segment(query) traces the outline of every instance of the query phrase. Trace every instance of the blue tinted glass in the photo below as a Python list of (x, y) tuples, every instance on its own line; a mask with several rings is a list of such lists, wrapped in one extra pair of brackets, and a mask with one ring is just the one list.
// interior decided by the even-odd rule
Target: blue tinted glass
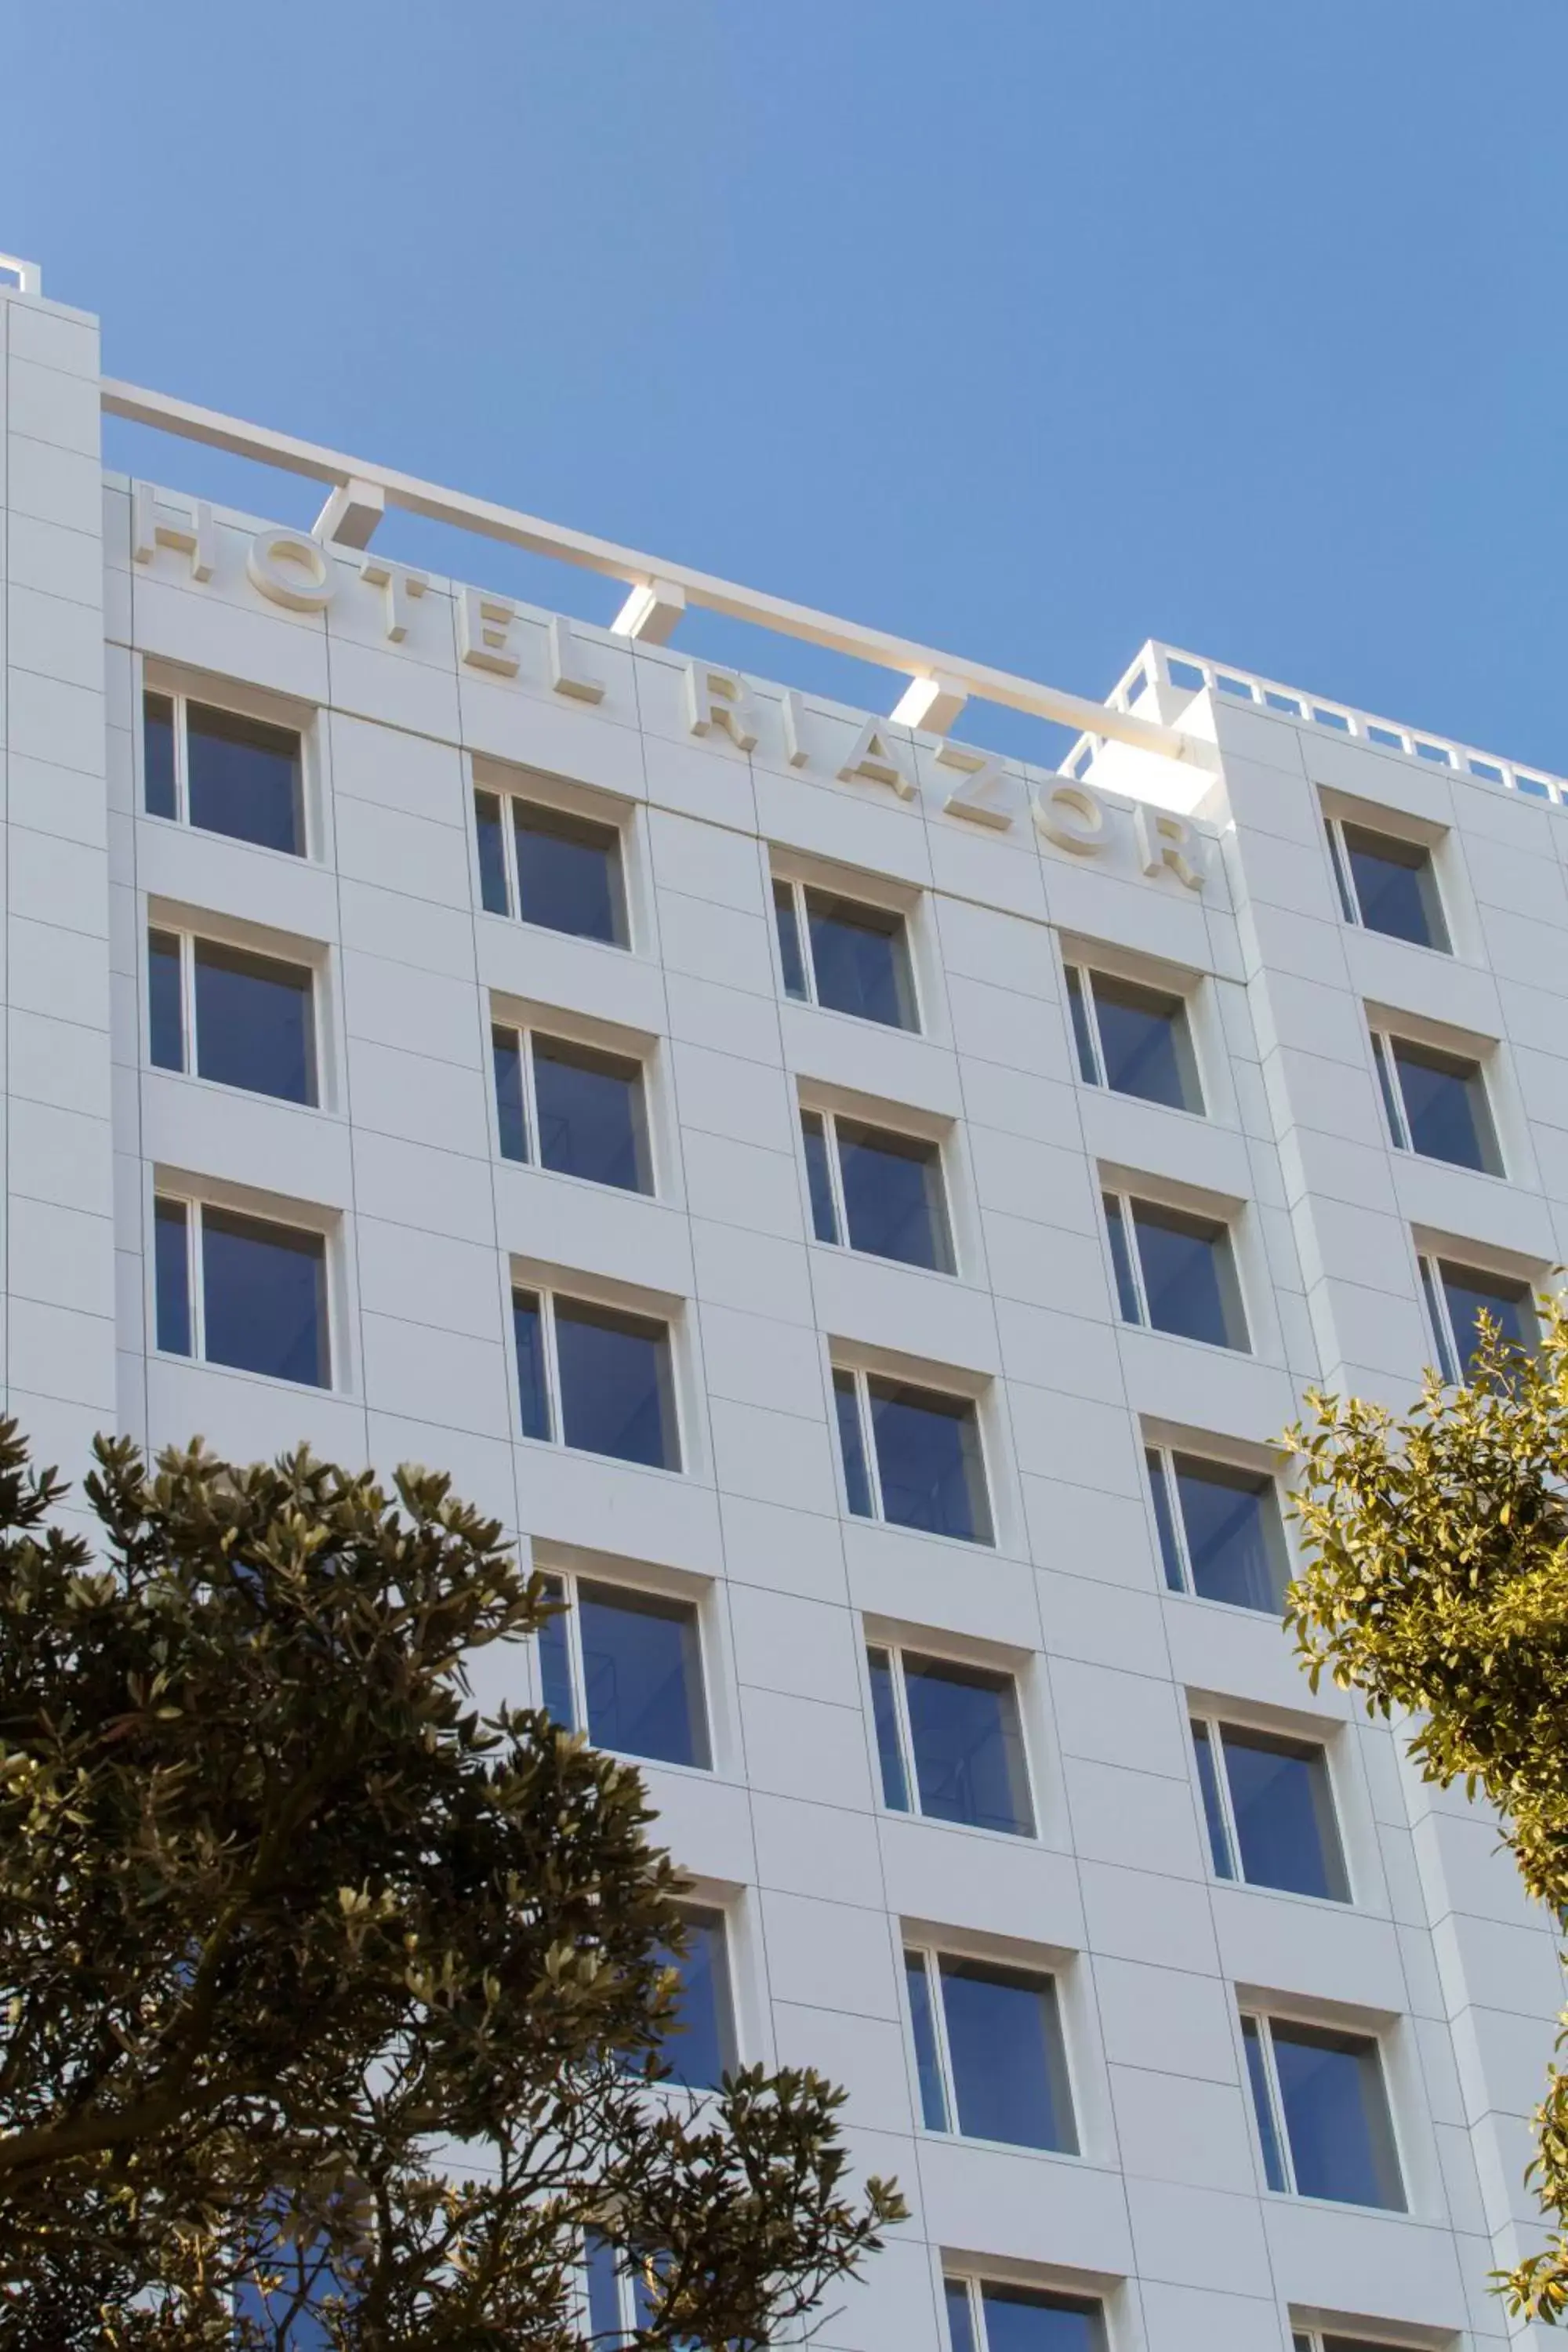
[(160, 1349), (189, 1356), (191, 1349), (191, 1335), (186, 1204), (182, 1202), (159, 1197), (154, 1203), (156, 1345)]
[(642, 1072), (636, 1061), (535, 1034), (531, 1043), (540, 1161), (549, 1170), (646, 1193), (652, 1190), (644, 1114)]
[(1267, 2185), (1276, 2192), (1284, 2192), (1287, 2187), (1283, 2158), (1279, 2143), (1260, 2027), (1255, 2018), (1244, 2017), (1242, 2021), (1243, 2038), (1256, 2119), (1264, 2162)]
[(1447, 949), (1447, 941), (1426, 847), (1344, 824), (1342, 835), (1352, 874), (1361, 920), (1369, 929), (1418, 944)]
[(1280, 1612), (1286, 1579), (1282, 1538), (1268, 1481), (1228, 1465), (1178, 1454), (1173, 1460), (1194, 1591), (1201, 1597), (1274, 1613)]
[(482, 908), (503, 916), (510, 912), (500, 798), (496, 794), (478, 790), (474, 795), (475, 815)]
[(170, 697), (147, 691), (143, 700), (143, 742), (144, 804), (148, 814), (172, 818), (177, 815), (174, 747), (174, 703)]
[(934, 1142), (864, 1127), (841, 1117), (836, 1121), (841, 1178), (850, 1245), (855, 1249), (933, 1270), (952, 1271), (952, 1260), (941, 1181), (939, 1149)]
[(531, 803), (514, 802), (520, 918), (526, 921), (623, 947), (628, 942), (620, 873), (619, 838), (616, 828)]
[(622, 1589), (580, 1580), (577, 1589), (578, 1620), (589, 1734), (595, 1745), (663, 1761), (705, 1768), (710, 1763), (702, 1702), (700, 1645), (695, 1611), (689, 1605)]
[(1342, 1901), (1349, 1895), (1323, 1753), (1319, 1748), (1226, 1726), (1221, 1734), (1242, 1874), (1249, 1884)]
[(492, 1028), (492, 1053), (498, 1111), (498, 1138), (501, 1155), (520, 1162), (529, 1158), (523, 1084), (521, 1043), (517, 1032), (498, 1026)]
[(1066, 969), (1066, 980), (1073, 1035), (1080, 1076), (1086, 1083), (1094, 1084), (1100, 1082), (1096, 1061), (1082, 975), (1077, 966), (1068, 965)]
[(1010, 1676), (950, 1661), (903, 1654), (906, 1700), (921, 1812), (939, 1819), (1023, 1835), (1032, 1834), (1033, 1825), (1015, 1688)]
[(1163, 1461), (1159, 1454), (1152, 1449), (1145, 1452), (1145, 1460), (1155, 1516), (1163, 1565), (1167, 1587), (1179, 1592), (1185, 1589), (1180, 1551), (1173, 1517), (1168, 1484)]
[(160, 931), (148, 932), (150, 1059), (155, 1066), (182, 1072), (184, 1066), (180, 952), (180, 943), (176, 936)]
[(1499, 1172), (1495, 1143), (1482, 1081), (1476, 1066), (1456, 1057), (1396, 1039), (1391, 1047), (1396, 1063), (1412, 1148), (1418, 1153), (1479, 1171)]
[(805, 1110), (801, 1116), (814, 1233), (816, 1240), (834, 1244), (839, 1241), (828, 1160), (828, 1150), (824, 1120), (818, 1112)]
[(688, 1931), (686, 1957), (677, 1964), (681, 1979), (675, 2010), (675, 2029), (659, 2052), (674, 2080), (692, 2089), (717, 2088), (723, 2072), (736, 2063), (722, 1917), (717, 1912), (691, 1911), (685, 1914)]
[(582, 1301), (556, 1299), (555, 1323), (563, 1442), (572, 1446), (631, 1462), (672, 1468), (679, 1466), (667, 1327), (658, 1322)]
[(1075, 2298), (1060, 2297), (1021, 2287), (986, 2284), (982, 2290), (987, 2352), (1101, 2352), (1105, 2341), (1100, 2306)]
[(988, 1544), (992, 1534), (974, 1407), (972, 1402), (872, 1376), (867, 1382), (884, 1517), (896, 1524)]
[(899, 914), (809, 889), (805, 893), (817, 1003), (826, 1008), (910, 1030), (918, 1026), (902, 919)]
[(1207, 1725), (1198, 1720), (1191, 1725), (1214, 1869), (1217, 1876), (1230, 1880), (1236, 1876), (1218, 1779), (1218, 1769)]
[(939, 1963), (959, 2129), (962, 2134), (1024, 2146), (1073, 2151), (1077, 2143), (1067, 2093), (1055, 1990), (1050, 1980), (944, 1956)]
[(206, 940), (195, 942), (195, 992), (197, 1072), (201, 1076), (300, 1103), (314, 1103), (316, 1097), (311, 976), (308, 969)]
[(773, 892), (783, 979), (786, 995), (805, 1002), (808, 994), (803, 951), (793, 886), (786, 882), (774, 880)]
[(623, 2341), (619, 2268), (615, 2248), (596, 2231), (589, 2230), (584, 2235), (584, 2261), (589, 2330), (601, 2352), (606, 2352), (609, 2346)]
[(514, 1290), (512, 1301), (515, 1347), (520, 1391), (521, 1433), (527, 1437), (546, 1440), (552, 1435), (541, 1302), (535, 1294)]
[(1091, 982), (1106, 1081), (1111, 1088), (1157, 1104), (1194, 1110), (1201, 1108), (1184, 1012), (1181, 1001), (1097, 971)]
[(203, 1211), (201, 1236), (205, 1329), (204, 1353), (208, 1360), (291, 1381), (326, 1387), (329, 1380), (325, 1251), (324, 1237), (208, 1206)]
[(943, 2287), (948, 2331), (949, 2352), (976, 2352), (969, 2289), (967, 2282), (945, 2278)]
[(1246, 1342), (1227, 1240), (1222, 1228), (1160, 1205), (1139, 1202), (1132, 1208), (1150, 1323), (1154, 1329), (1225, 1347), (1244, 1347)]
[(1468, 1380), (1479, 1339), (1477, 1318), (1483, 1311), (1500, 1327), (1502, 1341), (1527, 1351), (1533, 1349), (1538, 1339), (1526, 1288), (1444, 1262), (1439, 1268), (1456, 1341), (1465, 1360), (1461, 1374)]
[(905, 1951), (906, 1979), (923, 2122), (928, 2130), (945, 2131), (949, 2128), (933, 2016), (929, 1967), (925, 1957), (917, 1951)]
[(835, 1404), (848, 1509), (853, 1515), (873, 1517), (873, 1507), (854, 1374), (836, 1370), (833, 1376)]
[(889, 1810), (909, 1811), (909, 1793), (899, 1734), (891, 1657), (886, 1650), (870, 1649), (868, 1657), (883, 1798)]
[(1131, 1252), (1131, 1245), (1120, 1199), (1108, 1193), (1102, 1200), (1117, 1286), (1119, 1312), (1124, 1321), (1136, 1324), (1142, 1319)]
[[(554, 1722), (568, 1729), (578, 1728), (571, 1668), (567, 1615), (564, 1606), (556, 1610), (541, 1626), (538, 1637), (542, 1706)], [(560, 1579), (546, 1579), (546, 1589), (552, 1600), (563, 1603), (565, 1596)]]
[(298, 734), (236, 713), (191, 703), (186, 708), (186, 755), (190, 824), (265, 846), (302, 856), (304, 849), (300, 747)]
[(1271, 2028), (1275, 2063), (1298, 2194), (1403, 2210), (1405, 2204), (1376, 2044), (1366, 2038), (1274, 2020)]

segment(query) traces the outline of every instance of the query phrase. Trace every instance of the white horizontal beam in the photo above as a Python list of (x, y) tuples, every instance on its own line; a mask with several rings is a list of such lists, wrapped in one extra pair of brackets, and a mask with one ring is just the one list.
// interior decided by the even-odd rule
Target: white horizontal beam
[(365, 484), (380, 490), (388, 505), (621, 581), (636, 590), (652, 581), (681, 590), (689, 604), (915, 678), (940, 677), (948, 688), (1171, 759), (1212, 764), (1212, 749), (1192, 735), (1014, 674), (957, 656), (459, 492), (168, 396), (105, 377), (100, 389), (103, 412), (341, 488)]

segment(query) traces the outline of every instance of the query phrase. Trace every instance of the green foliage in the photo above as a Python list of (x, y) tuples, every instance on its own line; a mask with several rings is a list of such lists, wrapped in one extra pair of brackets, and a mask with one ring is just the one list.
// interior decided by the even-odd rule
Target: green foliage
[[(1507, 1349), (1491, 1330), (1470, 1386), (1445, 1390), (1431, 1377), (1412, 1416), (1401, 1422), (1366, 1402), (1312, 1396), (1310, 1427), (1290, 1433), (1303, 1471), (1297, 1507), (1307, 1538), (1308, 1561), (1289, 1594), (1289, 1613), (1315, 1688), (1324, 1671), (1383, 1716), (1414, 1715), (1408, 1749), (1427, 1780), (1482, 1791), (1497, 1808), (1527, 1889), (1560, 1918), (1568, 1914), (1568, 1320), (1554, 1302), (1542, 1301), (1543, 1345), (1534, 1359)], [(1568, 2075), (1552, 2065), (1537, 2118), (1537, 2149), (1529, 2172), (1552, 2230), (1547, 2248), (1500, 2280), (1514, 2315), (1553, 2323), (1568, 2315)]]
[(572, 2352), (585, 2340), (575, 2282), (584, 2228), (595, 2229), (648, 2281), (653, 2319), (633, 2344), (754, 2347), (813, 2308), (904, 2213), (895, 2189), (874, 2179), (853, 2200), (836, 2119), (843, 2095), (811, 2072), (748, 2070), (707, 2101), (658, 2087), (683, 1882), (646, 1837), (652, 1816), (637, 1775), (531, 1711), (475, 1712), (463, 1661), (534, 1631), (552, 1606), (486, 1519), (451, 1496), (445, 1477), (405, 1468), (393, 1494), (307, 1454), (237, 1469), (194, 1447), (147, 1466), (128, 1442), (100, 1440), (86, 1493), (102, 1529), (97, 1550), (54, 1522), (59, 1483), (33, 1474), (13, 1423), (0, 1423), (0, 2340), (21, 2352), (187, 2352), (282, 2345), (304, 2315), (342, 2352)]

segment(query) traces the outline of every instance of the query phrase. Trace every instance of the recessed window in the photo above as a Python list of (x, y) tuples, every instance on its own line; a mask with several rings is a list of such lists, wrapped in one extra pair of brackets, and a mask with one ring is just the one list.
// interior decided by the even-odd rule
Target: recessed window
[(160, 1194), (154, 1202), (156, 1343), (160, 1349), (292, 1381), (326, 1388), (331, 1379), (325, 1235), (200, 1202)]
[(1035, 1833), (1016, 1689), (1013, 1675), (969, 1664), (877, 1643), (867, 1651), (884, 1802), (889, 1810), (1024, 1836)]
[(1276, 1487), (1271, 1477), (1163, 1447), (1151, 1447), (1145, 1456), (1166, 1581), (1171, 1590), (1277, 1615), (1281, 1613), (1289, 1569)]
[(153, 928), (148, 934), (150, 1055), (153, 1065), (305, 1105), (318, 1102), (313, 974), (310, 967), (210, 940)]
[[(588, 2321), (587, 2340), (608, 2348), (629, 2343), (639, 2330), (652, 2330), (658, 2324), (658, 2303), (649, 2281), (647, 2266), (619, 2253), (601, 2233), (591, 2230), (584, 2233), (582, 2290)], [(656, 2260), (653, 2265), (656, 2274), (664, 2267)]]
[(1350, 1888), (1335, 1814), (1326, 1754), (1322, 1746), (1205, 1717), (1193, 1717), (1191, 1724), (1214, 1867), (1217, 1876), (1258, 1886), (1343, 1902), (1350, 1901)]
[(720, 1910), (694, 1906), (683, 1909), (687, 1948), (681, 1956), (665, 1950), (664, 1962), (676, 1969), (679, 1981), (673, 2023), (658, 2052), (672, 2082), (693, 2090), (718, 2089), (724, 2074), (737, 2065), (737, 2048), (724, 1916)]
[(1330, 846), (1344, 919), (1394, 938), (1446, 952), (1452, 951), (1428, 845), (1377, 832), (1348, 821), (1331, 816), (1327, 821)]
[(1292, 2352), (1394, 2352), (1394, 2348), (1385, 2342), (1349, 2336), (1342, 2333), (1297, 2328), (1292, 2331)]
[(516, 796), (479, 788), (474, 796), (482, 905), (487, 911), (515, 916), (522, 921), (622, 948), (630, 944), (619, 829), (616, 825)]
[(1502, 1343), (1524, 1352), (1534, 1352), (1540, 1339), (1530, 1284), (1424, 1254), (1419, 1258), (1424, 1296), (1440, 1373), (1445, 1381), (1456, 1383), (1471, 1380), (1480, 1342), (1479, 1319), (1484, 1316), (1499, 1328)]
[(879, 1518), (900, 1526), (988, 1545), (994, 1540), (975, 1401), (858, 1370), (835, 1369), (833, 1378), (836, 1411), (848, 1508), (857, 1516)]
[(143, 756), (144, 803), (147, 813), (297, 856), (306, 852), (301, 739), (298, 731), (186, 698), (149, 689), (143, 696)]
[(1068, 996), (1080, 1076), (1085, 1082), (1169, 1107), (1201, 1114), (1204, 1105), (1184, 1002), (1181, 997), (1070, 963), (1066, 968)]
[(772, 887), (785, 993), (798, 1000), (895, 1027), (916, 1031), (919, 1022), (904, 919), (899, 912), (837, 896), (803, 883), (775, 879)]
[(1403, 2211), (1405, 2203), (1379, 2046), (1374, 2037), (1261, 2014), (1243, 2014), (1241, 2023), (1267, 2184), (1273, 2191)]
[(1480, 1064), (1474, 1060), (1374, 1029), (1371, 1035), (1391, 1139), (1397, 1149), (1500, 1176), (1504, 1171)]
[(710, 1761), (697, 1609), (690, 1602), (581, 1576), (552, 1576), (545, 1579), (547, 1591), (560, 1605), (538, 1635), (543, 1704), (553, 1720), (569, 1729), (584, 1731), (595, 1747), (667, 1763), (709, 1769)]
[(942, 2280), (950, 2352), (1104, 2352), (1106, 2339), (1102, 2310), (1099, 2302), (1014, 2284), (949, 2276)]
[(491, 1032), (500, 1144), (503, 1156), (565, 1174), (648, 1194), (654, 1190), (642, 1066), (638, 1060), (529, 1029), (495, 1024)]
[(1103, 1202), (1116, 1276), (1120, 1310), (1124, 1321), (1228, 1349), (1247, 1351), (1248, 1339), (1228, 1229), (1223, 1222), (1123, 1194), (1106, 1193)]
[(922, 2115), (926, 2129), (1073, 2154), (1079, 2149), (1054, 1978), (949, 1954), (906, 1948), (905, 1968)]
[(934, 1140), (877, 1127), (846, 1115), (807, 1108), (800, 1113), (816, 1239), (936, 1271), (952, 1273), (954, 1263), (942, 1179), (941, 1148)]
[(511, 1294), (523, 1435), (633, 1463), (678, 1470), (681, 1464), (668, 1325), (661, 1320), (579, 1298), (519, 1288)]

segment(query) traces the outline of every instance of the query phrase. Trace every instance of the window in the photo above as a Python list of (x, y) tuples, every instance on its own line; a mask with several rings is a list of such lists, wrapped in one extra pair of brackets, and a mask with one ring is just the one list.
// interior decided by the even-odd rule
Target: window
[(833, 1376), (836, 1411), (848, 1508), (856, 1516), (881, 1518), (897, 1525), (987, 1544), (994, 1540), (975, 1402), (874, 1373), (836, 1368)]
[(1101, 2307), (1097, 2302), (1019, 2285), (947, 2276), (942, 2280), (950, 2352), (1104, 2352), (1105, 2334)]
[(737, 2066), (737, 2052), (724, 1917), (718, 1909), (692, 1907), (683, 1910), (687, 1948), (680, 1957), (666, 1951), (664, 1960), (677, 1970), (679, 1980), (672, 2027), (658, 2053), (675, 2084), (693, 2090), (718, 2089), (724, 2074)]
[(1481, 1068), (1475, 1060), (1373, 1030), (1373, 1045), (1391, 1137), (1395, 1148), (1499, 1176), (1504, 1172)]
[(1191, 1725), (1215, 1875), (1272, 1889), (1348, 1903), (1350, 1889), (1335, 1815), (1326, 1755), (1322, 1746), (1197, 1717)]
[(1298, 2329), (1292, 2331), (1292, 2352), (1394, 2352), (1390, 2345), (1337, 2333), (1326, 2333), (1314, 2329)]
[(173, 694), (149, 690), (143, 696), (144, 804), (148, 813), (300, 856), (306, 853), (301, 737), (298, 731)]
[(922, 2116), (928, 2130), (1068, 2153), (1078, 2150), (1054, 1978), (950, 1955), (906, 1948), (904, 1958)]
[(325, 1236), (201, 1202), (159, 1194), (154, 1202), (154, 1268), (157, 1346), (161, 1350), (324, 1388), (331, 1381)]
[(1258, 2014), (1244, 2014), (1240, 2020), (1267, 2183), (1273, 2191), (1404, 2210), (1405, 2200), (1378, 2043), (1372, 2036)]
[(318, 1088), (312, 971), (309, 967), (201, 938), (153, 928), (148, 933), (150, 1056), (154, 1066), (304, 1104), (317, 1103)]
[(1470, 1380), (1480, 1341), (1479, 1319), (1483, 1314), (1499, 1327), (1503, 1344), (1532, 1353), (1540, 1339), (1529, 1284), (1422, 1254), (1419, 1262), (1424, 1296), (1441, 1377), (1451, 1384)]
[(515, 916), (523, 921), (626, 949), (630, 942), (618, 827), (533, 801), (478, 788), (474, 795), (482, 907), (489, 912)]
[(807, 1108), (800, 1113), (816, 1239), (946, 1274), (955, 1269), (942, 1179), (941, 1148), (934, 1140), (873, 1127), (848, 1116)]
[(1035, 1834), (1026, 1762), (1014, 1677), (991, 1669), (879, 1644), (868, 1647), (868, 1656), (884, 1802), (889, 1810), (1024, 1836)]
[(1447, 952), (1452, 952), (1429, 848), (1425, 845), (1381, 834), (1336, 817), (1327, 819), (1331, 852), (1344, 919), (1397, 939)]
[(1151, 1447), (1145, 1454), (1165, 1577), (1170, 1590), (1279, 1615), (1282, 1611), (1289, 1569), (1275, 1485), (1269, 1476), (1161, 1447)]
[(903, 916), (896, 911), (852, 900), (800, 882), (774, 879), (773, 889), (784, 989), (789, 997), (909, 1031), (920, 1028)]
[(1248, 1339), (1228, 1231), (1224, 1223), (1123, 1194), (1106, 1193), (1103, 1202), (1116, 1277), (1120, 1311), (1125, 1321), (1227, 1349), (1247, 1351)]
[(641, 1063), (636, 1059), (522, 1028), (496, 1024), (491, 1031), (500, 1150), (504, 1157), (590, 1181), (647, 1193), (654, 1190)]
[(660, 1320), (590, 1301), (518, 1288), (511, 1294), (523, 1435), (638, 1464), (679, 1470), (680, 1459), (668, 1327)]
[(1066, 968), (1068, 996), (1080, 1076), (1086, 1082), (1173, 1108), (1201, 1114), (1204, 1105), (1184, 1003), (1181, 997), (1070, 963)]
[(698, 1614), (691, 1603), (581, 1576), (547, 1576), (546, 1590), (562, 1607), (546, 1621), (538, 1636), (543, 1706), (553, 1719), (567, 1729), (581, 1730), (599, 1748), (668, 1763), (708, 1769), (711, 1759), (706, 1716)]
[(657, 2303), (645, 2266), (618, 2254), (609, 2241), (592, 2229), (584, 2233), (583, 2288), (587, 2326), (586, 2341), (606, 2352), (628, 2343), (636, 2331), (654, 2328), (658, 2323)]

